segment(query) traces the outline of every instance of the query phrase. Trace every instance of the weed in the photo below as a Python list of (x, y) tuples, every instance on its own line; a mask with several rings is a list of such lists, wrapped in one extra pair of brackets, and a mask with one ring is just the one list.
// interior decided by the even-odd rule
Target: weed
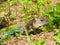
[(30, 40), (31, 42), (30, 37), (27, 30), (25, 28), (25, 33), (27, 37), (28, 45), (30, 45)]
[(45, 40), (43, 39), (39, 40), (36, 40), (33, 45), (45, 45)]

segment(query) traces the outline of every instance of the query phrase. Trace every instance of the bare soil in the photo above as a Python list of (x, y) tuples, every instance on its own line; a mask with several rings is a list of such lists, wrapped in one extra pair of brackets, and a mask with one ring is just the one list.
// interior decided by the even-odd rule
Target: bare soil
[[(37, 40), (45, 39), (45, 41), (46, 43), (44, 44), (49, 45), (54, 45), (55, 43), (54, 38), (53, 40), (54, 34), (54, 32), (50, 32), (44, 31), (46, 32), (42, 32), (38, 34), (32, 35), (30, 35), (34, 38), (32, 39), (31, 39), (30, 43), (31, 41), (30, 45), (33, 45), (34, 41)], [(3, 43), (3, 45), (28, 45), (28, 41), (26, 36), (22, 35), (21, 36), (16, 38), (17, 37), (12, 36), (10, 39)]]

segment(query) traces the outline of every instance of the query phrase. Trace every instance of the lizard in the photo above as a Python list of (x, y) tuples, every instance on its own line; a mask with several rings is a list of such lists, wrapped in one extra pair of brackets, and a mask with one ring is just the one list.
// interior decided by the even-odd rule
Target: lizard
[(49, 19), (43, 18), (34, 18), (27, 23), (20, 23), (6, 28), (2, 30), (0, 30), (0, 41), (9, 36), (9, 35), (13, 35), (15, 32), (18, 33), (23, 34), (25, 29), (27, 29), (28, 33), (32, 30), (34, 30), (40, 27), (41, 26), (42, 26), (49, 23)]

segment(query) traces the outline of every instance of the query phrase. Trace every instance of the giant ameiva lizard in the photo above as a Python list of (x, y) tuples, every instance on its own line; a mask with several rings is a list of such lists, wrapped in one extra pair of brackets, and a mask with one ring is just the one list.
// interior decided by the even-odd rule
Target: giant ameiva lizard
[[(10, 35), (15, 35), (13, 34), (18, 33), (23, 34), (25, 29), (27, 29), (28, 33), (32, 30), (34, 31), (35, 30), (39, 28), (41, 26), (48, 24), (50, 22), (49, 19), (45, 18), (34, 18), (27, 23), (21, 23), (8, 27), (4, 29), (0, 30), (0, 40), (1, 40), (9, 36)], [(39, 30), (37, 30), (37, 31), (38, 31)]]

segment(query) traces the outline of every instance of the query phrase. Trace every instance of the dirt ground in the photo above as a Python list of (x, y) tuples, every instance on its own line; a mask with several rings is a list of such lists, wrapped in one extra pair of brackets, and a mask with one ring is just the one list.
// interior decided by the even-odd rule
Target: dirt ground
[[(31, 45), (33, 44), (35, 40), (45, 39), (46, 43), (46, 45), (54, 45), (55, 43), (54, 39), (53, 38), (55, 33), (54, 32), (54, 31), (49, 32), (45, 31), (43, 32), (42, 32), (38, 34), (33, 35), (32, 33), (33, 40), (32, 38), (31, 42)], [(16, 38), (13, 36), (11, 36), (11, 38), (5, 42), (4, 41), (3, 45), (28, 45), (27, 37), (23, 35), (21, 35), (21, 36)], [(23, 13), (22, 16), (19, 16), (17, 17), (19, 19), (16, 20), (12, 22), (16, 22), (15, 23), (19, 22), (19, 20), (17, 20), (20, 19), (20, 21), (22, 21), (21, 19), (20, 18), (21, 18), (25, 15)], [(50, 5), (54, 6), (57, 2), (60, 2), (60, 0), (53, 0), (53, 1)], [(15, 11), (15, 6), (13, 6), (12, 5), (11, 10)], [(20, 5), (16, 5), (18, 6), (16, 7), (21, 10), (20, 8), (22, 8), (22, 6)], [(20, 12), (16, 13), (20, 15), (22, 15), (18, 13)], [(8, 11), (7, 9), (5, 12)], [(12, 9), (12, 7), (13, 7), (13, 8)]]
[[(30, 45), (33, 45), (34, 41), (37, 40), (45, 39), (45, 41), (46, 43), (44, 44), (49, 45), (54, 45), (55, 43), (54, 38), (53, 40), (54, 32), (49, 32), (45, 31), (47, 32), (42, 32), (38, 34), (34, 35), (32, 35), (33, 39), (31, 41)], [(22, 36), (16, 38), (13, 36), (8, 40), (2, 44), (5, 45), (28, 45), (27, 37), (22, 35)]]

